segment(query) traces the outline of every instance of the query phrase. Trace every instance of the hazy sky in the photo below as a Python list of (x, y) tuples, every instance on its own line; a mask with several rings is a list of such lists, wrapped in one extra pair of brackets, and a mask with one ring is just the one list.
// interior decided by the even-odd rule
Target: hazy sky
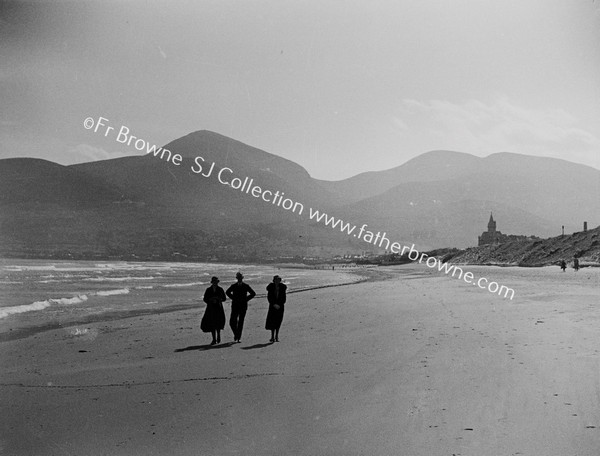
[(510, 0), (282, 1), (175, 0), (170, 2), (119, 1), (115, 2), (0, 2), (0, 158), (28, 155), (67, 164), (141, 153), (83, 127), (84, 118), (104, 116), (116, 129), (125, 124), (138, 138), (160, 145), (196, 130), (211, 130), (297, 162), (318, 178), (337, 180), (365, 171), (391, 168), (431, 149), (459, 150), (481, 156), (503, 151), (562, 158), (600, 168), (600, 0)]

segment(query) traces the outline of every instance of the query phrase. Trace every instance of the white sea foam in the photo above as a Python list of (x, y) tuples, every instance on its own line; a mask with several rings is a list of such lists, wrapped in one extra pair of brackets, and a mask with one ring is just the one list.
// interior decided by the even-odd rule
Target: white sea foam
[(35, 271), (45, 271), (58, 273), (69, 272), (80, 272), (84, 271), (107, 272), (115, 270), (129, 270), (133, 271), (148, 270), (171, 270), (175, 267), (169, 264), (153, 263), (99, 263), (92, 265), (87, 265), (67, 263), (40, 265), (25, 265), (13, 266), (15, 265), (3, 266), (3, 270), (12, 272)]
[[(73, 296), (74, 297), (53, 298), (42, 301), (37, 301), (31, 304), (7, 307), (0, 307), (0, 318), (4, 318), (10, 315), (43, 310), (55, 304), (62, 305), (72, 305), (81, 303), (88, 300), (88, 295), (84, 294)], [(131, 291), (127, 288), (122, 289), (106, 290), (95, 292), (93, 295), (102, 296), (107, 296), (127, 294)]]
[(136, 277), (128, 276), (126, 277), (95, 277), (83, 279), (86, 281), (99, 282), (122, 282), (126, 281), (145, 280), (152, 280), (156, 277)]
[(80, 295), (70, 298), (66, 298), (52, 299), (48, 300), (52, 303), (63, 304), (69, 305), (67, 304), (77, 304), (88, 300), (88, 296), (84, 294), (85, 295)]
[(162, 286), (169, 288), (172, 287), (188, 287), (206, 284), (209, 282), (192, 282), (190, 283), (172, 284), (168, 284)]
[(27, 305), (16, 306), (0, 308), (0, 318), (5, 318), (10, 315), (22, 313), (39, 310), (43, 310), (45, 308), (50, 306), (52, 304), (48, 301), (43, 301), (39, 302), (35, 302), (31, 304)]
[(51, 306), (53, 304), (61, 304), (65, 305), (76, 304), (86, 301), (88, 299), (87, 295), (80, 295), (69, 298), (54, 298), (43, 301), (37, 301), (31, 304), (18, 306), (6, 307), (0, 308), (0, 318), (6, 318), (8, 315), (17, 314), (34, 311), (39, 311)]
[(61, 273), (59, 274), (54, 274), (41, 276), (40, 278), (46, 280), (38, 280), (37, 283), (54, 283), (65, 282), (69, 281), (68, 279), (76, 279), (77, 281), (82, 280), (87, 280), (88, 275), (68, 274)]
[(124, 288), (122, 289), (109, 290), (99, 291), (95, 293), (95, 294), (99, 296), (107, 296), (124, 294), (128, 294), (131, 290), (128, 288)]

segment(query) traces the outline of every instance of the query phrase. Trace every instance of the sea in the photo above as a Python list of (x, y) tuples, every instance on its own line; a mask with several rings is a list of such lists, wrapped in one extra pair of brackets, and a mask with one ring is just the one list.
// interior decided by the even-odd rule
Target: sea
[(210, 284), (211, 276), (217, 276), (220, 280), (220, 285), (225, 289), (236, 280), (235, 275), (240, 270), (244, 275), (244, 281), (251, 285), (259, 297), (266, 297), (266, 287), (272, 280), (274, 274), (280, 275), (291, 293), (308, 289), (354, 282), (365, 278), (355, 271), (317, 267), (303, 267), (264, 265), (205, 263), (94, 261), (69, 261), (0, 259), (0, 340), (12, 339), (46, 328), (65, 327), (88, 322), (111, 320), (137, 315), (167, 312), (205, 306), (202, 300), (203, 292)]

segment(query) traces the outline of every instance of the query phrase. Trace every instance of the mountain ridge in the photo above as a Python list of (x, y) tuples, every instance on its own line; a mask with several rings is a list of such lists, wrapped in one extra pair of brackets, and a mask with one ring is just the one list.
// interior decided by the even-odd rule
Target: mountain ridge
[[(600, 170), (560, 160), (501, 153), (482, 158), (461, 152), (431, 151), (389, 170), (363, 173), (343, 181), (324, 181), (312, 178), (306, 169), (292, 161), (207, 130), (199, 130), (169, 142), (163, 148), (182, 157), (180, 166), (154, 155), (133, 156), (66, 166), (30, 159), (16, 159), (22, 162), (0, 161), (3, 190), (0, 238), (6, 247), (0, 254), (35, 255), (35, 250), (52, 253), (131, 258), (169, 258), (176, 252), (189, 258), (265, 259), (277, 256), (318, 256), (376, 251), (374, 247), (332, 228), (335, 220), (382, 231), (420, 249), (473, 246), (486, 225), (490, 210), (497, 214), (498, 228), (506, 234), (547, 236), (558, 233), (563, 224), (568, 231), (579, 230), (584, 219), (592, 226), (600, 224), (600, 197)], [(329, 226), (308, 217), (310, 208), (335, 218)], [(304, 212), (284, 210), (279, 203), (284, 199), (301, 204)], [(202, 173), (193, 172), (194, 158), (204, 157)], [(234, 178), (249, 184), (242, 189), (233, 187)], [(34, 185), (24, 185), (28, 178)]]
[[(331, 181), (321, 180), (326, 188), (341, 195), (345, 195), (346, 202), (352, 202), (363, 199), (365, 195), (374, 196), (383, 192), (401, 183), (412, 182), (425, 182), (459, 177), (467, 174), (484, 172), (486, 170), (493, 169), (504, 174), (520, 173), (532, 167), (544, 164), (545, 172), (563, 172), (566, 165), (571, 173), (582, 173), (582, 179), (590, 178), (595, 179), (600, 183), (600, 171), (589, 166), (551, 157), (542, 157), (506, 152), (493, 153), (484, 157), (479, 157), (468, 153), (444, 150), (433, 150), (414, 157), (403, 164), (387, 170), (366, 172), (338, 181)], [(443, 166), (436, 166), (442, 157), (446, 160)], [(373, 190), (365, 192), (365, 186), (370, 186)], [(448, 163), (448, 157), (453, 161)], [(508, 160), (513, 163), (507, 165)]]

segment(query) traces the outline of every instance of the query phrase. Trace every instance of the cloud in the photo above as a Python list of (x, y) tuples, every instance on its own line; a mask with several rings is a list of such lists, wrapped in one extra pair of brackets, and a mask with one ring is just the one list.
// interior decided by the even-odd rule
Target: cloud
[(452, 149), (470, 153), (480, 156), (503, 151), (560, 158), (583, 163), (600, 168), (598, 156), (600, 149), (600, 137), (580, 127), (578, 119), (563, 109), (531, 109), (523, 107), (504, 97), (498, 97), (489, 104), (476, 100), (469, 100), (459, 105), (443, 100), (420, 101), (412, 99), (403, 100), (400, 110), (400, 114), (393, 119), (394, 124), (400, 126), (406, 135), (406, 130), (399, 121), (408, 126), (411, 133), (430, 138), (430, 143), (434, 149)]
[(409, 128), (407, 124), (402, 119), (398, 117), (394, 117), (392, 120), (396, 128), (401, 131), (405, 131), (409, 130)]

